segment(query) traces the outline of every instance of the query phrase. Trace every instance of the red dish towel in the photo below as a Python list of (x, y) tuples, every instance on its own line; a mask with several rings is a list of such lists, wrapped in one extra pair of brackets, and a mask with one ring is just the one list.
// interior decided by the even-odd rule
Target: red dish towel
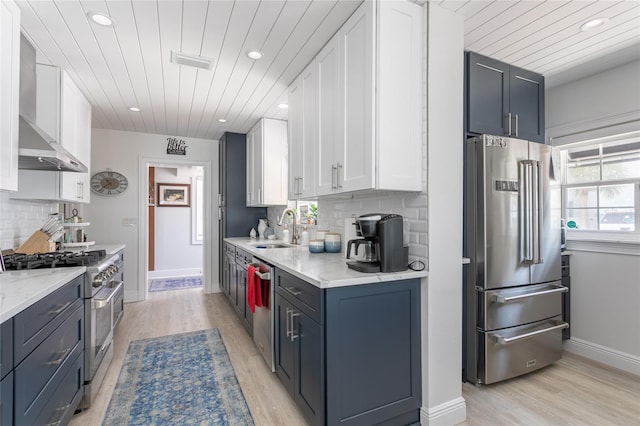
[(264, 283), (258, 274), (255, 278), (255, 286), (254, 290), (255, 298), (255, 305), (256, 307), (260, 307), (264, 306), (263, 303), (262, 290), (261, 290)]
[(256, 301), (256, 297), (255, 284), (256, 278), (255, 273), (256, 269), (253, 265), (249, 265), (247, 272), (247, 302), (249, 306), (252, 313), (255, 312)]

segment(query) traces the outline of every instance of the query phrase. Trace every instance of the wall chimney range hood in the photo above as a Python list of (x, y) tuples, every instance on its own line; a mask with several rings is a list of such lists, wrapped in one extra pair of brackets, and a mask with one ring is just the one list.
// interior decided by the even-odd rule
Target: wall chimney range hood
[(36, 124), (36, 56), (34, 47), (21, 34), (20, 57), (20, 92), (19, 107), (20, 111), (19, 124), (19, 148), (18, 169), (81, 172), (87, 173), (89, 169), (72, 155)]

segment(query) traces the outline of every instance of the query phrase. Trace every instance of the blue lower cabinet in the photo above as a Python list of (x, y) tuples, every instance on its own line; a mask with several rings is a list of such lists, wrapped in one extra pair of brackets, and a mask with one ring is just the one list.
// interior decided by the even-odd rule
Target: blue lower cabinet
[[(309, 284), (283, 271), (276, 270), (276, 278), (275, 331), (276, 373), (310, 423), (314, 425), (402, 425), (419, 424), (419, 411), (421, 406), (420, 279), (350, 286), (323, 290), (309, 294), (303, 290)], [(307, 297), (304, 301), (296, 296)], [(290, 287), (297, 291), (286, 291)]]
[(84, 369), (84, 351), (82, 351), (70, 365), (64, 370), (64, 374), (57, 386), (56, 391), (52, 394), (45, 407), (40, 413), (34, 424), (41, 425), (62, 425), (67, 424), (73, 415), (83, 395)]
[[(42, 424), (56, 423), (60, 413), (59, 407), (49, 407), (49, 400), (68, 384), (65, 382), (68, 371), (84, 351), (83, 328), (84, 309), (81, 305), (31, 353), (20, 364), (15, 367), (15, 375), (14, 412), (16, 425), (29, 424), (39, 424), (38, 419), (44, 416), (46, 421)], [(74, 402), (69, 400), (64, 405)], [(72, 407), (74, 411), (77, 405)]]
[(13, 372), (10, 372), (0, 383), (0, 424), (5, 425), (11, 425), (13, 417)]
[(4, 378), (13, 368), (13, 317), (0, 324), (0, 379)]

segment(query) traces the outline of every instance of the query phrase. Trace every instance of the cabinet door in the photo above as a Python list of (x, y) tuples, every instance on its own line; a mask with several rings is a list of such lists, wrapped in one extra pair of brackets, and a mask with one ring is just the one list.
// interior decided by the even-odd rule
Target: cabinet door
[(545, 143), (545, 134), (544, 105), (545, 101), (544, 92), (544, 78), (542, 75), (511, 66), (509, 80), (509, 109), (514, 120), (512, 134), (519, 138), (542, 143)]
[(263, 118), (261, 135), (262, 165), (261, 200), (263, 205), (287, 205), (287, 200), (288, 159), (287, 146), (287, 121), (265, 118)]
[(373, 55), (375, 43), (375, 34), (374, 27), (376, 2), (364, 2), (343, 26), (338, 33), (341, 53), (340, 72), (341, 93), (342, 116), (339, 121), (342, 126), (341, 133), (336, 149), (337, 155), (336, 168), (338, 192), (373, 188), (374, 143), (375, 137), (373, 130), (375, 113), (373, 98), (375, 92)]
[(237, 296), (235, 302), (235, 307), (241, 319), (244, 319), (245, 313), (246, 286), (246, 272), (240, 265), (236, 265), (236, 274)]
[(295, 200), (299, 198), (299, 190), (298, 185), (302, 172), (302, 119), (303, 115), (302, 110), (302, 92), (300, 83), (301, 79), (299, 76), (291, 85), (288, 90), (288, 164), (289, 168), (288, 183), (288, 199)]
[(316, 104), (316, 82), (315, 63), (313, 62), (302, 72), (301, 77), (302, 105), (302, 136), (301, 159), (301, 176), (298, 184), (300, 197), (307, 198), (315, 195), (315, 184), (316, 169), (315, 171), (316, 137), (317, 113)]
[(253, 129), (247, 133), (246, 140), (246, 147), (247, 145), (246, 154), (246, 206), (251, 206), (255, 205), (254, 182), (255, 182), (254, 173), (253, 160), (254, 162), (254, 136)]
[(261, 121), (256, 125), (252, 131), (252, 179), (253, 177), (252, 189), (253, 205), (264, 205), (264, 200), (263, 184), (264, 176), (264, 166), (263, 162), (264, 156), (264, 143), (263, 120), (259, 120)]
[(18, 184), (18, 167), (19, 99), (20, 49), (20, 10), (13, 1), (2, 1), (0, 5), (0, 55), (2, 59), (0, 66), (0, 190), (16, 191)]
[(339, 120), (341, 116), (339, 99), (340, 95), (339, 69), (340, 52), (339, 36), (334, 36), (321, 51), (316, 58), (318, 119), (317, 154), (315, 161), (317, 165), (317, 180), (316, 195), (327, 195), (337, 190), (337, 167), (336, 150), (342, 145), (339, 140), (341, 133), (341, 124)]
[(13, 410), (14, 384), (13, 371), (0, 381), (0, 424), (7, 425), (13, 424), (13, 419), (14, 415)]
[(302, 411), (314, 425), (324, 425), (324, 389), (325, 385), (324, 362), (323, 327), (294, 307), (291, 321), (293, 333), (292, 337), (296, 345), (294, 399)]
[(467, 86), (467, 131), (481, 134), (508, 135), (509, 131), (508, 115), (509, 109), (509, 65), (499, 61), (476, 54), (468, 51), (466, 56)]
[(290, 337), (290, 315), (293, 309), (293, 305), (286, 299), (276, 292), (275, 315), (275, 355), (276, 373), (280, 380), (291, 395), (294, 395), (295, 359), (295, 346)]

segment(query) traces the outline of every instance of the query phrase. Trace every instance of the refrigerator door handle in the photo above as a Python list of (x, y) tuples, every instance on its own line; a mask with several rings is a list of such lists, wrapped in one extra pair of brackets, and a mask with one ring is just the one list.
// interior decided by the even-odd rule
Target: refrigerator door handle
[(533, 234), (532, 213), (532, 184), (531, 180), (532, 174), (532, 162), (528, 160), (519, 162), (519, 175), (521, 186), (519, 193), (520, 242), (521, 256), (522, 262), (526, 264), (531, 264), (534, 260), (533, 245), (532, 238)]
[(500, 295), (495, 295), (495, 303), (506, 303), (532, 297), (556, 293), (564, 293), (568, 292), (569, 288), (562, 286), (554, 286), (555, 288), (532, 293), (525, 294), (507, 297)]
[(538, 168), (539, 162), (533, 160), (530, 165), (530, 182), (532, 190), (531, 190), (530, 195), (532, 204), (531, 206), (531, 217), (532, 215), (531, 228), (532, 258), (530, 259), (532, 264), (541, 263), (539, 262), (540, 254), (540, 212), (539, 208), (540, 194), (540, 189), (539, 172)]
[(515, 342), (521, 340), (529, 338), (552, 331), (557, 330), (568, 328), (569, 324), (565, 322), (543, 329), (537, 330), (508, 338), (503, 336), (497, 335), (494, 336), (497, 344), (503, 345)]
[(537, 160), (536, 164), (537, 192), (536, 191), (537, 201), (537, 250), (535, 262), (540, 264), (544, 262), (542, 255), (543, 251), (542, 249), (543, 245), (544, 231), (544, 193), (543, 195), (544, 187), (543, 179), (544, 175), (544, 169), (543, 162)]

